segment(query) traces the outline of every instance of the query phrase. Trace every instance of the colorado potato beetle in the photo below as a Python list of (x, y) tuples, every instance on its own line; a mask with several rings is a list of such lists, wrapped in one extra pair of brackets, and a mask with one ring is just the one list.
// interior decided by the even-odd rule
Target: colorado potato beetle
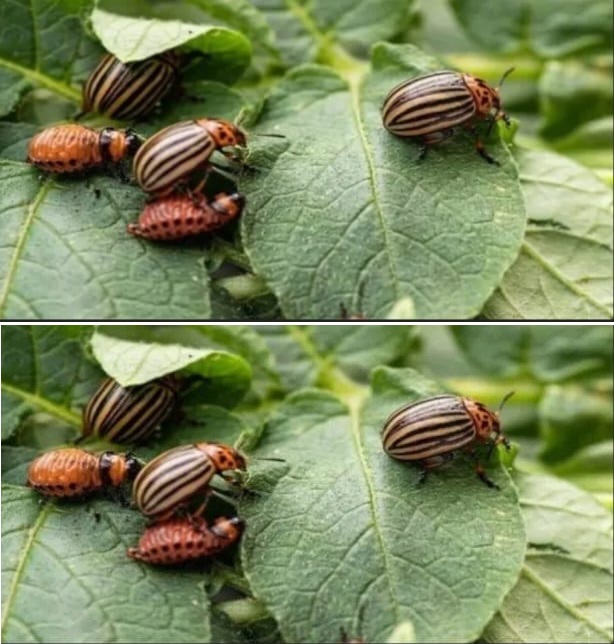
[(504, 403), (512, 394), (510, 393), (504, 398), (497, 412), (490, 411), (484, 404), (468, 398), (445, 394), (417, 401), (401, 407), (391, 414), (384, 424), (381, 436), (384, 449), (388, 455), (397, 460), (414, 462), (422, 467), (421, 482), (425, 479), (427, 472), (442, 465), (452, 459), (456, 450), (463, 450), (476, 458), (476, 474), (488, 487), (498, 487), (486, 475), (475, 454), (474, 448), (476, 444), (490, 443), (489, 458), (496, 444), (502, 444), (509, 450), (509, 441), (503, 436), (498, 415)]
[(82, 435), (86, 437), (91, 435), (104, 437), (113, 442), (122, 443), (135, 443), (143, 441), (150, 437), (153, 433), (172, 411), (178, 399), (178, 380), (171, 375), (136, 386), (124, 387), (112, 378), (106, 378), (90, 399), (83, 411)]
[(138, 223), (128, 225), (127, 229), (129, 233), (140, 237), (158, 241), (171, 241), (216, 230), (235, 218), (241, 213), (245, 200), (243, 196), (237, 193), (231, 194), (220, 193), (210, 202), (203, 194), (191, 194), (172, 194), (161, 198), (147, 204), (139, 217)]
[(242, 533), (243, 521), (237, 517), (230, 518), (220, 517), (210, 526), (201, 517), (184, 517), (171, 519), (148, 526), (140, 539), (137, 547), (132, 547), (127, 550), (128, 556), (139, 561), (152, 564), (170, 565), (213, 555), (219, 553), (238, 541)]
[(405, 138), (416, 138), (422, 143), (420, 159), (424, 157), (429, 146), (440, 142), (452, 135), (456, 126), (463, 126), (470, 130), (476, 138), (476, 150), (488, 163), (498, 163), (486, 152), (474, 126), (474, 121), (481, 119), (491, 119), (488, 135), (495, 121), (502, 119), (509, 126), (510, 120), (501, 107), (499, 88), (513, 68), (505, 72), (497, 88), (491, 87), (484, 81), (471, 75), (449, 71), (440, 71), (405, 81), (394, 87), (387, 96), (382, 107), (382, 117), (385, 128), (394, 135)]
[(161, 196), (168, 194), (191, 178), (197, 170), (210, 169), (209, 160), (214, 151), (218, 150), (232, 160), (236, 160), (236, 154), (226, 148), (246, 145), (246, 135), (234, 124), (226, 120), (205, 118), (176, 123), (161, 130), (148, 139), (140, 148), (135, 157), (133, 167), (136, 181), (146, 192)]
[(29, 465), (26, 485), (45, 495), (60, 497), (70, 497), (84, 495), (112, 487), (117, 487), (134, 479), (140, 469), (141, 465), (132, 453), (116, 454), (112, 452), (97, 454), (81, 449), (68, 447), (48, 451), (37, 458)]
[(71, 124), (64, 124), (47, 128), (34, 136), (29, 142), (27, 162), (47, 172), (60, 173), (71, 173), (84, 171), (112, 163), (117, 163), (136, 152), (141, 142), (138, 136), (130, 129), (123, 131), (108, 127), (100, 131), (81, 125)]
[(182, 445), (163, 452), (151, 461), (141, 470), (134, 483), (133, 490), (133, 501), (144, 515), (158, 521), (171, 517), (176, 511), (184, 508), (199, 495), (208, 493), (208, 485), (215, 474), (225, 475), (233, 470), (246, 470), (245, 458), (232, 447), (217, 443), (202, 442), (196, 444)]
[(176, 82), (178, 77), (179, 55), (171, 50), (147, 59), (135, 62), (125, 63), (111, 54), (106, 54), (89, 77), (83, 88), (82, 111), (85, 113), (95, 111), (113, 118), (122, 119), (134, 119), (148, 114), (170, 90)]

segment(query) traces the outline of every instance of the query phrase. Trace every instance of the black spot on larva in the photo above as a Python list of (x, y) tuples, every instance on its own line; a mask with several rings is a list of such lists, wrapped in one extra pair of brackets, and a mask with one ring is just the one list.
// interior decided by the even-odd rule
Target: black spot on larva
[(169, 546), (166, 544), (165, 544), (161, 546), (162, 551), (164, 552), (168, 552), (169, 550)]
[(162, 221), (161, 224), (163, 228), (168, 228), (170, 224), (169, 222), (165, 220), (166, 221)]
[(194, 545), (194, 543), (190, 540), (188, 540), (185, 544), (185, 545), (187, 549), (192, 549)]
[(179, 543), (175, 543), (174, 546), (175, 550), (179, 550), (181, 548), (181, 544)]
[(156, 554), (158, 553), (158, 548), (156, 547), (152, 547), (150, 550), (151, 554), (155, 555)]
[(76, 490), (77, 488), (77, 484), (73, 482), (69, 484), (69, 488), (72, 490)]
[(193, 217), (189, 216), (185, 218), (187, 219), (185, 220), (187, 225), (192, 225), (193, 221)]
[(77, 159), (70, 159), (68, 162), (70, 166), (74, 166), (73, 167), (77, 165), (78, 161)]

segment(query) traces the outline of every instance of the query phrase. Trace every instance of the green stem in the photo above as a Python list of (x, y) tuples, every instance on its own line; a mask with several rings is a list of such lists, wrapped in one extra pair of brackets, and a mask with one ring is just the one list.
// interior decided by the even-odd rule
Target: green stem
[(480, 401), (490, 406), (496, 407), (507, 393), (514, 390), (513, 402), (535, 404), (539, 402), (543, 393), (543, 386), (534, 382), (515, 379), (511, 380), (489, 381), (479, 378), (461, 377), (459, 378), (450, 378), (443, 381), (451, 390)]
[(80, 427), (81, 423), (81, 417), (76, 413), (62, 407), (36, 394), (31, 393), (13, 386), (7, 383), (3, 382), (2, 387), (3, 392), (8, 393), (36, 408), (40, 411), (44, 411), (63, 420), (69, 424), (75, 426)]
[(33, 70), (8, 60), (0, 58), (0, 68), (3, 67), (18, 74), (27, 80), (38, 86), (46, 88), (76, 103), (80, 103), (81, 99), (81, 93), (77, 90), (66, 84), (55, 80), (39, 71)]
[(225, 278), (221, 278), (215, 281), (216, 285), (224, 289), (236, 300), (248, 300), (268, 294), (270, 290), (263, 279), (253, 274), (244, 274)]
[(514, 80), (535, 80), (542, 74), (543, 62), (530, 57), (498, 57), (469, 54), (450, 54), (445, 56), (446, 61), (451, 66), (479, 77), (486, 78), (496, 82), (509, 67), (515, 67), (512, 75)]
[(222, 602), (215, 605), (216, 608), (226, 614), (234, 624), (245, 624), (266, 619), (271, 616), (267, 610), (263, 602), (250, 598), (244, 598), (230, 601)]

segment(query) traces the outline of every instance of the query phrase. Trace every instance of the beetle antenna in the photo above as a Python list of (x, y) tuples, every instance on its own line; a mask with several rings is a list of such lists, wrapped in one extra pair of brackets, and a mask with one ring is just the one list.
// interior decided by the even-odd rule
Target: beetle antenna
[(497, 415), (500, 413), (504, 405), (515, 393), (515, 391), (511, 391), (504, 396), (501, 402), (497, 411)]
[[(496, 445), (502, 442), (507, 450), (509, 450), (510, 446), (509, 442), (506, 438), (501, 436), (501, 432), (500, 427), (497, 433), (497, 437), (492, 443), (490, 447), (489, 451), (487, 455), (487, 460), (489, 460), (493, 452)], [(497, 419), (504, 405), (510, 397), (516, 393), (513, 390), (504, 396), (502, 400), (496, 413)]]
[(282, 134), (270, 133), (253, 133), (252, 136), (260, 136), (276, 138), (287, 138), (286, 136)]
[(505, 71), (502, 76), (498, 84), (497, 89), (500, 89), (504, 81), (510, 73), (511, 74), (515, 69), (515, 67), (511, 67)]
[[(486, 138), (489, 138), (494, 125), (500, 112), (502, 111), (500, 107), (493, 116), (491, 120), (487, 131)], [(515, 69), (515, 67), (509, 67), (503, 74), (496, 88), (498, 93), (503, 83), (509, 74), (511, 74)], [(504, 115), (504, 120), (509, 127), (509, 119)]]

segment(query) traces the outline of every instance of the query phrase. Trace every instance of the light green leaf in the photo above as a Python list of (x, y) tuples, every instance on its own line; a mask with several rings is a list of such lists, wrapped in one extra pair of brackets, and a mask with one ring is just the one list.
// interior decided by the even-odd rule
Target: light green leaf
[[(249, 63), (252, 49), (249, 40), (238, 31), (209, 24), (197, 24), (174, 19), (163, 20), (154, 17), (146, 2), (141, 4), (140, 11), (133, 6), (127, 5), (131, 15), (122, 15), (122, 7), (112, 2), (108, 3), (100, 2), (93, 12), (91, 18), (93, 29), (106, 49), (125, 62), (141, 60), (170, 49), (184, 45), (187, 49), (196, 50), (211, 58), (212, 65), (223, 69), (227, 78), (231, 81), (239, 77)], [(107, 5), (111, 7), (111, 11), (104, 9)]]
[(612, 275), (612, 192), (593, 173), (564, 157), (547, 152), (517, 150), (515, 155), (519, 162), (522, 182), (530, 224), (518, 257), (485, 307), (483, 313), (488, 319), (608, 319), (612, 317), (612, 294), (614, 289)]
[(96, 358), (105, 372), (124, 386), (141, 384), (166, 374), (182, 370), (189, 374), (196, 374), (205, 380), (203, 388), (207, 393), (206, 401), (213, 401), (230, 406), (238, 403), (247, 391), (251, 378), (251, 367), (242, 357), (229, 352), (212, 349), (203, 342), (199, 334), (182, 335), (177, 327), (102, 326), (92, 335), (92, 348)]
[(417, 318), (462, 318), (476, 315), (518, 253), (525, 224), (524, 210), (515, 167), (503, 145), (491, 144), (491, 151), (503, 163), (500, 168), (486, 164), (474, 151), (468, 138), (460, 135), (451, 143), (435, 147), (423, 162), (418, 162), (418, 146), (390, 135), (381, 125), (380, 106), (387, 92), (400, 80), (436, 68), (440, 64), (410, 46), (398, 47), (381, 44), (373, 51), (373, 72), (354, 66), (345, 75), (349, 83), (331, 70), (313, 66), (294, 69), (274, 91), (263, 109), (258, 131), (283, 133), (286, 139), (263, 150), (254, 143), (248, 162), (260, 170), (241, 179), (240, 186), (250, 196), (243, 222), (243, 242), (254, 267), (278, 297), (286, 318), (338, 318), (340, 304), (369, 318), (386, 315), (398, 300), (408, 296), (414, 301)]
[(503, 470), (492, 472), (503, 488), (499, 493), (481, 484), (466, 461), (432, 474), (426, 485), (418, 486), (419, 470), (391, 459), (382, 451), (379, 432), (386, 417), (396, 406), (431, 392), (436, 386), (411, 370), (397, 371), (382, 368), (375, 371), (370, 400), (364, 409), (346, 407), (335, 395), (313, 389), (292, 393), (269, 422), (257, 455), (285, 458), (287, 467), (269, 468), (251, 476), (249, 486), (259, 494), (242, 502), (240, 508), (247, 525), (242, 545), (243, 568), (253, 590), (278, 621), (282, 635), (289, 641), (315, 642), (333, 641), (341, 629), (371, 641), (385, 641), (399, 623), (407, 619), (414, 624), (417, 642), (471, 641), (478, 636), (515, 582), (524, 556), (525, 539), (515, 491)]
[(611, 642), (613, 605), (612, 588), (612, 515), (593, 500), (590, 495), (552, 477), (522, 474), (515, 477), (519, 483), (523, 513), (530, 547), (519, 581), (506, 598), (501, 609), (486, 629), (483, 637), (489, 642)]

